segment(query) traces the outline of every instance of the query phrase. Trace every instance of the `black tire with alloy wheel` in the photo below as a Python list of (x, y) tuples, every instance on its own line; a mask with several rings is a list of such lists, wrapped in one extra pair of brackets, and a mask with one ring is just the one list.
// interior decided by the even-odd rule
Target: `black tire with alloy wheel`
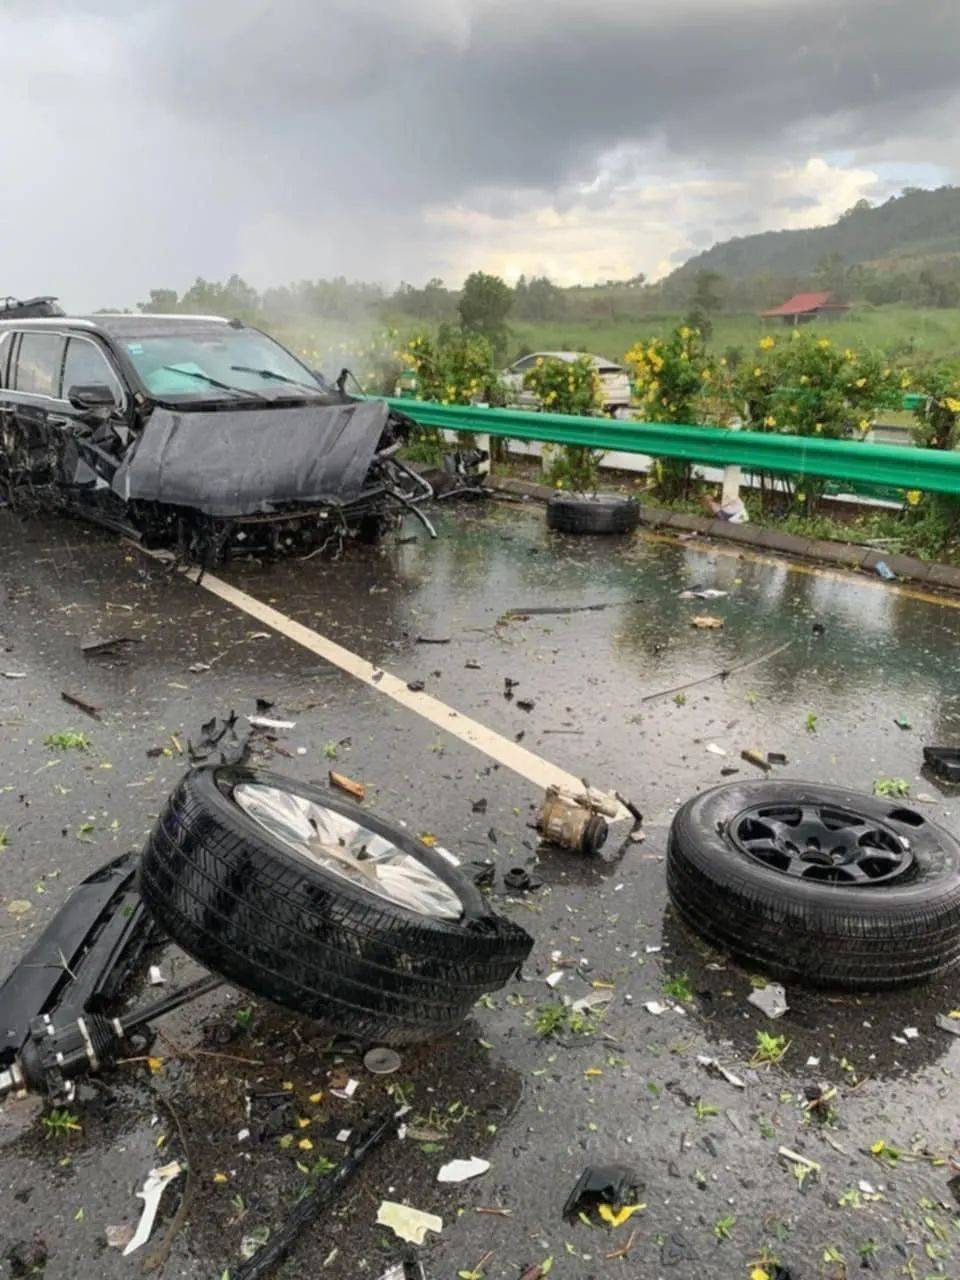
[(639, 508), (635, 499), (616, 495), (589, 495), (572, 493), (552, 495), (547, 504), (547, 524), (550, 529), (565, 533), (624, 534), (633, 531), (639, 523)]
[(670, 896), (683, 919), (714, 946), (730, 952), (780, 978), (839, 988), (879, 990), (940, 976), (960, 963), (960, 844), (953, 836), (898, 800), (868, 796), (839, 788), (789, 780), (726, 784), (696, 796), (681, 807), (673, 820), (668, 845), (667, 879)]
[(402, 828), (323, 789), (266, 772), (223, 766), (195, 769), (185, 776), (163, 810), (141, 856), (140, 890), (147, 909), (172, 939), (204, 966), (253, 993), (361, 1039), (396, 1045), (426, 1040), (456, 1029), (481, 994), (504, 986), (526, 958), (533, 943), (527, 932), (489, 910), (480, 894), (437, 849), (429, 847)]

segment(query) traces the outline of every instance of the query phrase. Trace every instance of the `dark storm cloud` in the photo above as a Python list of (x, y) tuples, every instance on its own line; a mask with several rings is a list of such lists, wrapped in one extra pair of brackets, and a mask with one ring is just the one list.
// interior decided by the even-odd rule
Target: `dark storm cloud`
[[(0, 210), (0, 234), (19, 237), (27, 258), (52, 254), (63, 281), (129, 303), (130, 289), (226, 272), (257, 241), (290, 228), (314, 247), (300, 274), (342, 270), (374, 277), (425, 277), (424, 245), (456, 259), (457, 231), (421, 227), (425, 207), (462, 206), (504, 220), (535, 202), (564, 210), (573, 184), (594, 184), (581, 198), (599, 210), (624, 186), (694, 175), (711, 180), (834, 150), (889, 149), (889, 160), (938, 159), (940, 113), (959, 88), (960, 6), (953, 0), (646, 0), (601, 0), (586, 6), (573, 0), (409, 0), (401, 5), (368, 0), (154, 0), (134, 6), (103, 0), (8, 0), (0, 12), (0, 41), (10, 57), (0, 88), (5, 121), (16, 124), (15, 169)], [(898, 154), (897, 140), (927, 130), (928, 154)], [(67, 226), (59, 201), (70, 192)]]

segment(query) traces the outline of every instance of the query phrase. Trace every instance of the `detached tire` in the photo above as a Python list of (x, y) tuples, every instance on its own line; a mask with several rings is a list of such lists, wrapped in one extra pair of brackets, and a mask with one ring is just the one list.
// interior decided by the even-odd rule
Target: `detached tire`
[[(231, 767), (204, 767), (188, 773), (171, 796), (142, 853), (139, 888), (148, 911), (176, 943), (206, 967), (255, 994), (365, 1040), (397, 1045), (431, 1039), (457, 1028), (481, 994), (504, 986), (528, 955), (533, 941), (523, 929), (489, 911), (478, 891), (439, 854), (397, 826), (322, 789), (269, 773)], [(310, 814), (306, 839), (286, 837), (288, 813), (297, 821)]]
[(671, 898), (684, 920), (714, 946), (732, 953), (778, 977), (828, 987), (869, 990), (904, 985), (940, 976), (960, 963), (960, 845), (952, 835), (898, 802), (804, 782), (774, 781), (721, 785), (686, 802), (674, 817), (668, 844), (667, 881)]
[(567, 533), (606, 534), (625, 534), (633, 531), (639, 525), (639, 508), (635, 499), (614, 495), (556, 494), (549, 499), (547, 505), (547, 525), (550, 529)]

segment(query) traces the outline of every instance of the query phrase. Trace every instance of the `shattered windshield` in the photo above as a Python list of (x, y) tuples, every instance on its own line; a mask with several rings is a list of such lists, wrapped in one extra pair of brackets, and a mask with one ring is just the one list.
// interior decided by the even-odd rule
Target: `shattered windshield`
[(156, 336), (144, 336), (125, 341), (123, 347), (149, 392), (159, 398), (172, 398), (180, 402), (242, 395), (245, 400), (254, 392), (271, 399), (319, 395), (323, 392), (308, 369), (276, 342), (255, 330), (224, 327), (177, 332)]

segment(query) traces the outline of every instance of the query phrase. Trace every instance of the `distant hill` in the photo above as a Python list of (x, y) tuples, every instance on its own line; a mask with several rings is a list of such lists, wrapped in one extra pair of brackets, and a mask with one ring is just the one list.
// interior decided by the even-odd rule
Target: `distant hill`
[(813, 277), (828, 259), (847, 268), (882, 263), (882, 270), (915, 270), (923, 259), (960, 255), (960, 187), (945, 187), (932, 191), (912, 189), (874, 208), (862, 200), (832, 225), (809, 229), (768, 232), (723, 241), (689, 259), (662, 282), (669, 293), (673, 286), (689, 285), (698, 271), (705, 269), (716, 270), (729, 280), (746, 280), (761, 276), (788, 278)]

